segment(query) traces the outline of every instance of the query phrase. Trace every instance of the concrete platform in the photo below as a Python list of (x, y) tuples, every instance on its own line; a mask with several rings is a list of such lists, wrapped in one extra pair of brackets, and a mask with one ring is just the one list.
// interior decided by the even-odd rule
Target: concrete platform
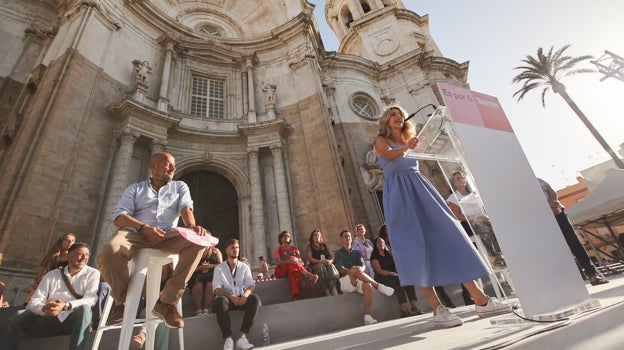
[(544, 323), (525, 321), (516, 316), (510, 315), (481, 319), (476, 316), (474, 307), (463, 306), (452, 310), (465, 321), (464, 326), (447, 329), (435, 329), (430, 322), (431, 314), (401, 319), (396, 319), (371, 325), (263, 347), (265, 349), (357, 349), (357, 350), (402, 349), (529, 349), (613, 350), (624, 348), (624, 281), (624, 275), (612, 275), (608, 284), (597, 286), (586, 285), (591, 296), (598, 300), (602, 306), (595, 309), (571, 316), (568, 320)]

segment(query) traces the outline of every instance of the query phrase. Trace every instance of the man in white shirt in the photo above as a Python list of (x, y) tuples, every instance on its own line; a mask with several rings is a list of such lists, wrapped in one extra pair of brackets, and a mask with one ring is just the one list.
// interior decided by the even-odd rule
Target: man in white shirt
[(18, 349), (20, 337), (24, 334), (36, 337), (50, 336), (64, 334), (72, 334), (68, 349), (83, 349), (91, 320), (92, 316), (92, 306), (96, 304), (100, 272), (96, 269), (86, 265), (90, 255), (88, 245), (84, 243), (76, 243), (69, 248), (68, 255), (68, 266), (48, 272), (40, 282), (25, 310), (12, 317), (6, 330), (0, 348), (7, 350)]
[(213, 313), (215, 313), (223, 336), (226, 339), (224, 345), (224, 350), (230, 350), (234, 349), (234, 342), (232, 338), (231, 323), (229, 313), (230, 310), (242, 310), (245, 312), (240, 330), (241, 335), (236, 344), (236, 348), (240, 350), (245, 350), (252, 349), (254, 346), (247, 340), (246, 336), (249, 332), (259, 308), (260, 304), (260, 300), (258, 296), (253, 293), (255, 285), (250, 269), (248, 265), (238, 260), (240, 250), (239, 241), (235, 239), (230, 239), (226, 248), (226, 253), (227, 259), (215, 268), (213, 280), (213, 289), (215, 297), (212, 306)]

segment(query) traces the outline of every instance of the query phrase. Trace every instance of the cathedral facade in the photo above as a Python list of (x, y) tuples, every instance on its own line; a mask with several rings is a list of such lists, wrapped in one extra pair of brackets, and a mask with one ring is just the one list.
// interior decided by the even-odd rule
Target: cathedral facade
[[(240, 238), (242, 252), (254, 264), (259, 256), (271, 257), (281, 230), (293, 231), (296, 244), (303, 250), (313, 229), (320, 229), (331, 247), (339, 247), (338, 232), (362, 222), (373, 233), (384, 223), (380, 197), (383, 178), (370, 147), (378, 128), (377, 120), (386, 105), (396, 103), (413, 112), (429, 104), (442, 105), (438, 81), (466, 86), (468, 65), (443, 57), (428, 31), (428, 18), (407, 10), (401, 0), (326, 0), (324, 17), (339, 39), (339, 49), (328, 53), (323, 46), (311, 4), (303, 0), (25, 0), (0, 2), (0, 46), (6, 57), (0, 64), (0, 254), (0, 279), (7, 282), (7, 292), (19, 300), (19, 287), (29, 283), (39, 260), (59, 235), (70, 231), (96, 251), (113, 233), (112, 211), (126, 185), (148, 178), (149, 155), (162, 150), (174, 154), (177, 164), (176, 178), (186, 181), (192, 192), (197, 222), (225, 242), (228, 238)], [(415, 120), (422, 123), (425, 117), (417, 115)]]

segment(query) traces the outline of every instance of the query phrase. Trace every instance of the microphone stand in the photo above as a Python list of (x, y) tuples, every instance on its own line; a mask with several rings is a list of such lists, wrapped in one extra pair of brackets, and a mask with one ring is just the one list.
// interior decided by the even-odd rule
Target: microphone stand
[(426, 108), (431, 106), (432, 107), (435, 109), (437, 108), (437, 106), (433, 104), (430, 103), (420, 108), (416, 111), (407, 116), (405, 120), (406, 121), (414, 117), (417, 113)]

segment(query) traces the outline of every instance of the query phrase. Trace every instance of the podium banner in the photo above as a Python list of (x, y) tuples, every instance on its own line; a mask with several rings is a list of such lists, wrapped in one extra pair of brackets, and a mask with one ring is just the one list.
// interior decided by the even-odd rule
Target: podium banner
[(453, 123), (459, 146), (475, 182), (495, 232), (525, 314), (530, 316), (549, 314), (589, 299), (589, 295), (572, 256), (525, 155), (497, 98), (446, 83), (437, 83)]

